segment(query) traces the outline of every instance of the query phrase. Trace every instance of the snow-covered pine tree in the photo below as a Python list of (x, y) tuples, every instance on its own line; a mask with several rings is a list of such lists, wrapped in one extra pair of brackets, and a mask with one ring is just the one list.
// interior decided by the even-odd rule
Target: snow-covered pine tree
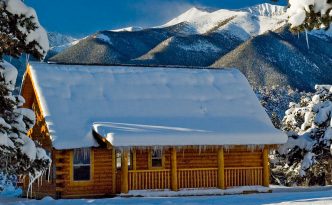
[(290, 102), (297, 102), (300, 100), (301, 96), (306, 94), (295, 89), (294, 91), (291, 87), (287, 86), (275, 86), (271, 87), (265, 86), (261, 87), (255, 88), (255, 92), (260, 101), (262, 105), (265, 109), (272, 121), (272, 122), (277, 129), (281, 128), (281, 122), (284, 116), (284, 114), (287, 109)]
[(280, 147), (276, 152), (273, 161), (273, 175), (278, 183), (286, 185), (325, 185), (326, 183), (331, 184), (331, 160), (332, 124), (331, 118), (332, 114), (332, 85), (315, 85), (316, 93), (311, 97), (306, 96), (302, 98), (300, 103), (291, 103), (282, 122), (282, 129), (288, 133), (288, 142)]
[(28, 130), (32, 128), (35, 122), (35, 117), (33, 111), (25, 108), (20, 108), (24, 102), (24, 98), (18, 95), (13, 95), (17, 74), (17, 69), (2, 58), (6, 56), (18, 57), (23, 53), (31, 54), (41, 60), (48, 50), (48, 41), (46, 32), (39, 23), (35, 12), (32, 8), (28, 7), (20, 0), (0, 0), (0, 172), (11, 175), (29, 175), (31, 179), (38, 177), (47, 169), (51, 161), (44, 150), (27, 136)]
[(332, 0), (289, 0), (289, 8), (287, 9), (287, 13), (289, 17), (289, 22), (292, 26), (292, 30), (297, 31), (310, 31), (314, 29), (328, 29), (332, 21)]

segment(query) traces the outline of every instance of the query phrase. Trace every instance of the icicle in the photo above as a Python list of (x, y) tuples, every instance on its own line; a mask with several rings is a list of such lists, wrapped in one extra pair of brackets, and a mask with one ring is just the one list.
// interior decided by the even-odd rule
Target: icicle
[(232, 146), (230, 145), (224, 145), (225, 151), (229, 151), (230, 150)]
[(307, 30), (305, 30), (306, 38), (307, 48), (310, 49), (309, 45), (308, 34)]
[(50, 164), (49, 162), (48, 173), (48, 180), (47, 178), (48, 182), (50, 182), (50, 175), (52, 166), (51, 168), (52, 164), (52, 161)]
[[(42, 176), (39, 178), (40, 182), (40, 186), (44, 185), (43, 184), (43, 180), (46, 173), (46, 170), (43, 170), (42, 172)], [(46, 178), (46, 177), (45, 176), (45, 178)]]
[(42, 171), (38, 171), (40, 172), (37, 172), (35, 176), (31, 176), (33, 175), (29, 174), (29, 182), (27, 192), (27, 199), (29, 196), (29, 191), (31, 194), (31, 198), (32, 196), (32, 186), (35, 181), (41, 177), (42, 173)]
[(26, 55), (26, 64), (29, 64), (29, 56), (31, 55), (27, 54)]

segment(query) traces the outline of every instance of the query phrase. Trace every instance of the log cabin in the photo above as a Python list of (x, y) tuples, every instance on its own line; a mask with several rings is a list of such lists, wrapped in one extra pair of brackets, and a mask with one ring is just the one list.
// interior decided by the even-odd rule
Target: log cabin
[[(34, 183), (29, 197), (38, 198), (49, 196), (56, 198), (105, 197), (120, 194), (127, 194), (134, 190), (165, 190), (176, 191), (186, 189), (223, 189), (240, 186), (269, 186), (270, 172), (268, 154), (275, 146), (286, 142), (287, 136), (273, 126), (268, 116), (256, 97), (246, 78), (237, 69), (203, 69), (113, 66), (67, 65), (40, 63), (32, 63), (27, 66), (20, 94), (26, 99), (24, 107), (33, 109), (36, 116), (36, 124), (28, 135), (40, 144), (52, 158), (52, 166), (49, 173), (45, 174), (39, 183)], [(22, 185), (25, 192), (29, 187), (25, 180)]]

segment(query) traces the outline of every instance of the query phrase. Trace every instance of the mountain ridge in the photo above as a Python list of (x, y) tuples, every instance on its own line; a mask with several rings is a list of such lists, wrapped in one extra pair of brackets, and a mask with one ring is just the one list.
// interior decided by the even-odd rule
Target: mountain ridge
[[(327, 33), (317, 31), (308, 33), (309, 39), (309, 44), (313, 44), (311, 50), (307, 48), (304, 34), (297, 35), (290, 33), (286, 25), (285, 7), (268, 4), (262, 4), (238, 10), (219, 9), (215, 10), (204, 10), (196, 8), (190, 9), (160, 26), (136, 29), (131, 27), (121, 29), (100, 31), (85, 38), (65, 49), (53, 57), (47, 60), (51, 62), (75, 64), (101, 64), (112, 65), (116, 64), (147, 65), (204, 67), (211, 66), (211, 68), (230, 67), (236, 67), (244, 73), (253, 87), (281, 85), (288, 86), (301, 90), (312, 90), (315, 83), (332, 83), (332, 79), (326, 77), (322, 73), (330, 71), (332, 61), (326, 46), (332, 42), (332, 37)], [(310, 78), (300, 72), (313, 76)], [(314, 53), (323, 53), (322, 57)], [(298, 78), (298, 83), (292, 82)], [(328, 60), (323, 61), (323, 57)], [(291, 61), (296, 58), (296, 62)]]

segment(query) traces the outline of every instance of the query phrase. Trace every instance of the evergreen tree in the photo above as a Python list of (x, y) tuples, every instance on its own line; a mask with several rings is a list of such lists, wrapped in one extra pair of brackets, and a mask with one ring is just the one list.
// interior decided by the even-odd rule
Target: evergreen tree
[(284, 114), (287, 109), (290, 102), (296, 102), (300, 100), (301, 96), (305, 94), (296, 90), (293, 90), (291, 87), (287, 86), (277, 86), (269, 87), (265, 86), (263, 87), (259, 87), (255, 89), (255, 92), (260, 101), (262, 105), (265, 109), (269, 116), (272, 122), (277, 129), (281, 128), (281, 122), (284, 116)]
[(286, 185), (324, 185), (327, 183), (331, 184), (331, 153), (332, 131), (332, 123), (331, 119), (332, 115), (332, 86), (324, 85), (316, 85), (316, 93), (311, 97), (305, 96), (302, 98), (300, 103), (291, 103), (282, 122), (282, 129), (288, 133), (288, 142), (280, 147), (277, 151), (272, 161), (273, 167), (273, 174), (275, 182)]
[(48, 49), (48, 42), (46, 32), (40, 25), (34, 10), (28, 7), (21, 0), (0, 0), (0, 172), (11, 175), (29, 175), (31, 179), (40, 176), (48, 167), (51, 161), (42, 148), (28, 137), (27, 133), (33, 126), (35, 122), (35, 117), (32, 110), (21, 108), (24, 102), (23, 97), (12, 93), (15, 87), (15, 83), (17, 75), (17, 69), (7, 62), (3, 61), (4, 56), (18, 57), (24, 53), (31, 54), (38, 59), (42, 59)]
[(332, 0), (289, 0), (289, 7), (287, 13), (289, 16), (289, 22), (292, 26), (292, 31), (310, 31), (314, 29), (328, 29), (332, 21)]

